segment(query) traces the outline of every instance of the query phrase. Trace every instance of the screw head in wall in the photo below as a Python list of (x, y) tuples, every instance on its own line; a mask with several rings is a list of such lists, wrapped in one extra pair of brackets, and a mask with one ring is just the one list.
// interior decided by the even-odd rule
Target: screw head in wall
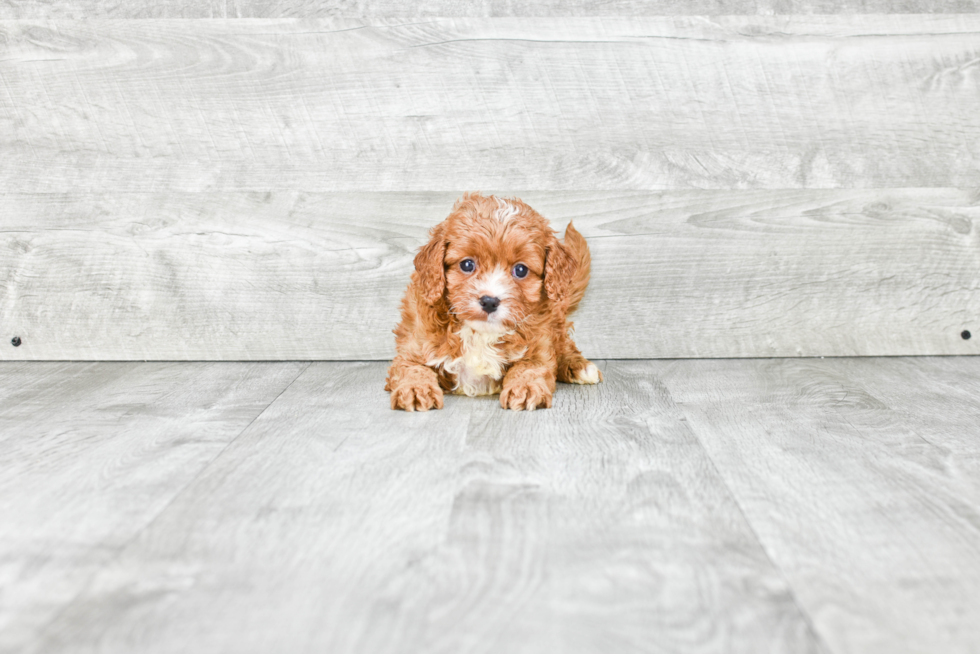
[(972, 336), (970, 331), (968, 330), (964, 330), (961, 334), (962, 339), (965, 340), (969, 340)]
[(14, 336), (11, 340), (11, 344), (15, 347), (19, 347), (21, 345), (22, 341), (20, 337), (18, 336)]

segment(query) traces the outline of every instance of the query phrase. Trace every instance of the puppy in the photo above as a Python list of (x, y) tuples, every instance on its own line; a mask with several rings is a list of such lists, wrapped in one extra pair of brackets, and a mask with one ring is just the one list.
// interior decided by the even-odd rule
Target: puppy
[(390, 391), (391, 408), (411, 411), (443, 408), (443, 392), (473, 396), (498, 394), (502, 408), (516, 410), (551, 408), (556, 381), (593, 385), (603, 379), (597, 367), (583, 357), (570, 336), (572, 325), (567, 319), (584, 295), (590, 276), (590, 253), (585, 239), (569, 224), (562, 244), (546, 219), (520, 200), (469, 193), (456, 202), (450, 215), (431, 230), (431, 240), (414, 257), (415, 268), (401, 307), (401, 320), (395, 329), (397, 354), (389, 369), (385, 389)]

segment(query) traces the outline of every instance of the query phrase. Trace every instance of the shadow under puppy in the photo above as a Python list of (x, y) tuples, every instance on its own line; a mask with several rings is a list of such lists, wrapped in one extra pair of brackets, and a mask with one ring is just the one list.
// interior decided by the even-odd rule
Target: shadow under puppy
[(593, 385), (603, 379), (600, 371), (580, 353), (570, 335), (572, 324), (567, 319), (584, 295), (590, 276), (590, 253), (585, 239), (569, 224), (561, 243), (547, 220), (522, 201), (469, 193), (456, 202), (450, 215), (431, 230), (431, 240), (415, 256), (415, 269), (401, 306), (401, 320), (395, 330), (397, 354), (388, 372), (385, 389), (391, 392), (391, 408), (409, 411), (443, 408), (443, 392), (479, 396), (499, 393), (501, 407), (519, 410), (551, 407), (556, 381)]

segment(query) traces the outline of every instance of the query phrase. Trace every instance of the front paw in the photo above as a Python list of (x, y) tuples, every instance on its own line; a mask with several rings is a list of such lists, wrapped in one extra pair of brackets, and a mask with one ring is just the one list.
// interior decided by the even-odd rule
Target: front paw
[(524, 410), (533, 410), (537, 408), (551, 408), (553, 393), (545, 379), (539, 377), (527, 379), (523, 378), (508, 383), (506, 379), (500, 395), (500, 403), (503, 408), (519, 411)]
[(427, 411), (432, 408), (443, 409), (443, 392), (435, 381), (417, 378), (404, 380), (391, 390), (391, 409), (410, 411)]

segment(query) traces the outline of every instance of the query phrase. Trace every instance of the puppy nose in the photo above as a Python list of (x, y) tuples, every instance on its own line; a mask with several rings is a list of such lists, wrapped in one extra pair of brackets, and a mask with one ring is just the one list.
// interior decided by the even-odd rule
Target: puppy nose
[(489, 314), (494, 312), (498, 307), (501, 301), (497, 298), (484, 295), (479, 300), (480, 305), (485, 312)]

